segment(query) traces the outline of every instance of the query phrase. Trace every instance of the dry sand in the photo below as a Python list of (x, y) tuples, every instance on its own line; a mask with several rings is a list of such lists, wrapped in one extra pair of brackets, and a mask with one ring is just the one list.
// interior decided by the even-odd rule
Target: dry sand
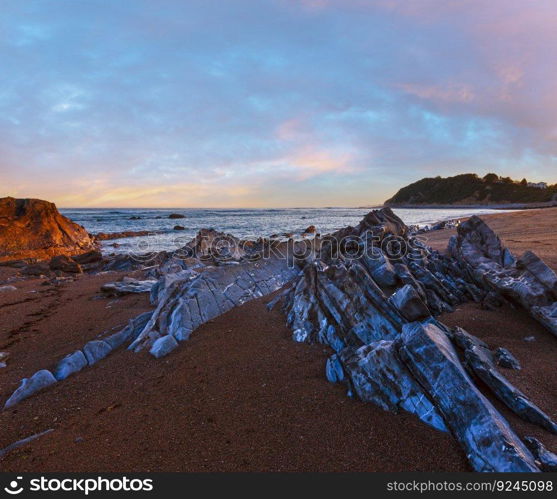
[[(495, 231), (506, 245), (518, 256), (527, 250), (532, 250), (546, 262), (552, 268), (557, 271), (557, 208), (548, 208), (504, 213), (500, 213), (481, 216)], [(451, 235), (456, 234), (456, 229), (429, 232), (423, 235), (425, 242), (436, 250), (446, 250), (448, 240)]]
[[(267, 296), (236, 309), (199, 328), (188, 342), (162, 360), (120, 349), (108, 358), (6, 411), (0, 412), (0, 449), (17, 440), (53, 427), (54, 431), (7, 455), (0, 463), (1, 471), (441, 471), (469, 470), (463, 453), (450, 435), (437, 432), (408, 414), (390, 414), (372, 405), (347, 398), (343, 387), (328, 383), (323, 373), (328, 350), (320, 345), (294, 344), (280, 310), (266, 311)], [(0, 401), (2, 405), (21, 379), (41, 368), (52, 368), (55, 361), (104, 331), (124, 325), (127, 319), (149, 308), (147, 296), (130, 296), (117, 300), (99, 297), (99, 285), (122, 275), (113, 273), (99, 276), (84, 276), (59, 288), (41, 285), (39, 278), (15, 283), (18, 291), (0, 293), (0, 351), (9, 351), (8, 367), (0, 370)], [(494, 346), (506, 346), (523, 364), (522, 371), (505, 371), (511, 380), (552, 416), (557, 419), (557, 381), (554, 375), (554, 363), (557, 353), (557, 340), (522, 312), (506, 308), (492, 313), (470, 303), (441, 318), (450, 325), (458, 324)], [(503, 239), (513, 250), (534, 249), (555, 266), (557, 262), (553, 229), (556, 210), (546, 209), (535, 215), (534, 223), (528, 221), (529, 214), (499, 214), (488, 217), (493, 227), (501, 226)], [(520, 436), (535, 435), (556, 451), (557, 437), (515, 418), (498, 404)], [(444, 247), (452, 231), (441, 231), (430, 237), (435, 246)], [(537, 341), (528, 344), (522, 338), (534, 335)], [(1, 270), (0, 281), (12, 270)]]

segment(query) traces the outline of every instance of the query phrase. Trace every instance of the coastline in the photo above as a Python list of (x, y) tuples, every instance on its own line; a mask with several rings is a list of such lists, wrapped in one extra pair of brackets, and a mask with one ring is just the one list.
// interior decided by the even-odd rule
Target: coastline
[[(272, 295), (240, 306), (195, 330), (190, 341), (162, 362), (146, 354), (119, 350), (105, 360), (19, 404), (17, 410), (0, 412), (0, 425), (6, 429), (0, 437), (0, 449), (32, 434), (54, 428), (53, 432), (9, 453), (0, 463), (3, 471), (248, 471), (469, 471), (463, 452), (449, 435), (435, 431), (407, 413), (391, 414), (371, 404), (346, 398), (345, 388), (329, 383), (324, 377), (325, 361), (330, 352), (325, 346), (294, 343), (279, 306), (270, 312), (265, 308)], [(0, 295), (0, 349), (10, 351), (7, 367), (1, 370), (0, 402), (4, 402), (21, 378), (47, 366), (85, 342), (150, 308), (146, 295), (111, 298), (99, 296), (101, 283), (119, 278), (125, 273), (109, 272), (97, 276), (84, 274), (58, 286), (44, 286), (41, 278), (10, 281), (18, 290)], [(550, 415), (557, 415), (557, 400), (547, 394), (557, 393), (557, 381), (552, 374), (552, 362), (557, 352), (555, 338), (523, 312), (506, 306), (491, 312), (474, 303), (466, 303), (441, 319), (449, 325), (457, 324), (492, 345), (507, 347), (526, 368), (504, 373)], [(537, 251), (553, 269), (557, 269), (557, 238), (554, 234), (557, 207), (554, 212), (546, 210), (485, 215), (485, 220), (501, 233), (502, 240), (517, 254), (525, 248)], [(520, 434), (537, 436), (550, 448), (557, 448), (557, 437), (519, 419), (494, 400), (496, 406)], [(427, 233), (427, 244), (443, 251), (454, 228)], [(0, 283), (16, 275), (17, 270), (0, 267)], [(535, 342), (524, 342), (525, 336), (535, 336)]]
[(540, 203), (518, 203), (496, 204), (450, 204), (446, 205), (432, 204), (420, 204), (416, 205), (408, 204), (401, 205), (395, 204), (385, 204), (380, 207), (388, 207), (392, 209), (426, 209), (430, 210), (441, 209), (465, 209), (514, 210), (526, 210), (552, 208), (557, 207), (557, 203), (553, 200), (548, 202)]

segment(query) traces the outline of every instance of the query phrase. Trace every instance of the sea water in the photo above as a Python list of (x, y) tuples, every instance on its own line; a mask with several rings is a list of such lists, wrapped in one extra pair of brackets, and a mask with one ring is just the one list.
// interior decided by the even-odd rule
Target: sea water
[[(171, 251), (181, 247), (194, 237), (201, 228), (213, 228), (243, 239), (254, 239), (285, 234), (300, 234), (310, 225), (314, 225), (319, 233), (326, 234), (350, 225), (354, 226), (369, 212), (371, 208), (293, 208), (289, 209), (61, 209), (62, 214), (84, 227), (91, 233), (108, 233), (128, 231), (151, 231), (154, 235), (105, 241), (102, 243), (104, 251), (116, 253), (158, 251), (164, 250)], [(497, 212), (502, 210), (454, 208), (456, 209), (396, 209), (392, 210), (408, 225), (417, 225), (421, 227), (441, 221)], [(182, 219), (170, 219), (169, 215), (174, 213), (184, 215)], [(176, 225), (183, 226), (184, 230), (173, 230)]]

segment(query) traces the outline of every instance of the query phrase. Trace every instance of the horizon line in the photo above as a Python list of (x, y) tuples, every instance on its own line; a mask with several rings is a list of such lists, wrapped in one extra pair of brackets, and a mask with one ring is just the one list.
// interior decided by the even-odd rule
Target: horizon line
[(73, 209), (88, 210), (171, 210), (269, 210), (304, 209), (370, 209), (381, 208), (385, 206), (384, 204), (376, 204), (378, 205), (366, 206), (308, 206), (278, 207), (175, 207), (89, 207), (67, 206), (56, 206), (60, 209), (69, 210)]

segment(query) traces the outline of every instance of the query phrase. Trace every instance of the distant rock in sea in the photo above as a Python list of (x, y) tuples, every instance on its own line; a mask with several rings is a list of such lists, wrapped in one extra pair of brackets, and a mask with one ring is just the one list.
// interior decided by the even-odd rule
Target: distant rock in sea
[(147, 236), (156, 234), (158, 232), (143, 230), (141, 231), (127, 231), (108, 233), (103, 233), (103, 232), (95, 234), (94, 236), (97, 241), (101, 241), (126, 238), (139, 237)]
[(10, 197), (0, 198), (0, 262), (21, 259), (47, 259), (59, 255), (76, 255), (95, 250), (96, 246), (94, 239), (84, 228), (60, 214), (55, 204), (40, 199), (17, 199)]

